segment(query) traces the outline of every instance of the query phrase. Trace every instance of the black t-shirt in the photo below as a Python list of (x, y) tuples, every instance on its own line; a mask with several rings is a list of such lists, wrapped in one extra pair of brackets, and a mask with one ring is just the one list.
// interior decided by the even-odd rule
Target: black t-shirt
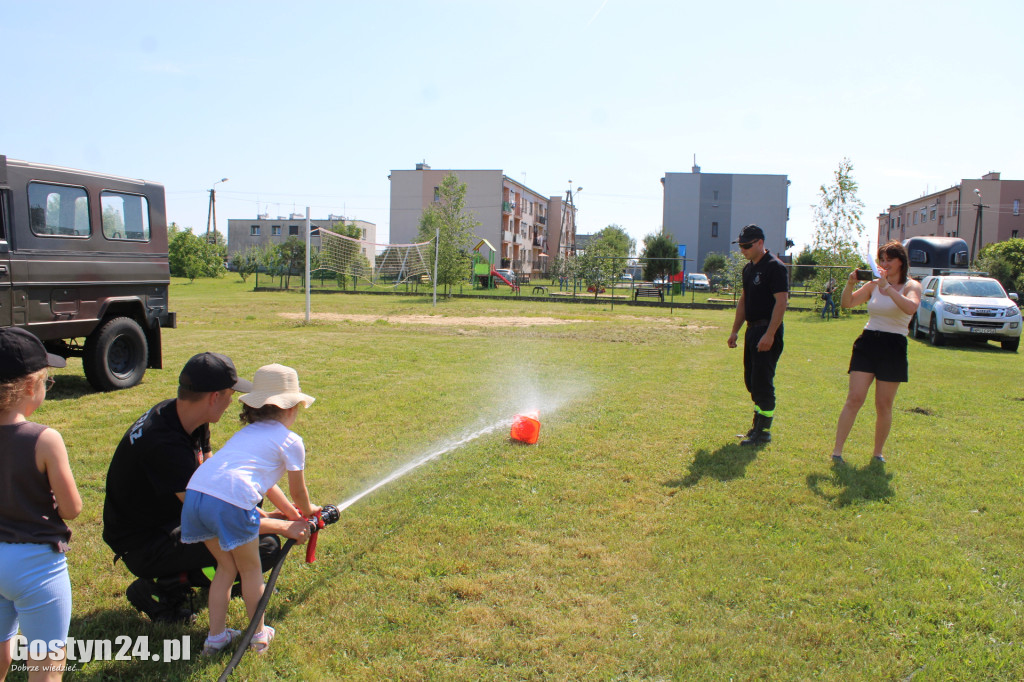
[(747, 263), (742, 272), (745, 308), (745, 318), (748, 322), (766, 320), (770, 319), (776, 302), (775, 294), (782, 292), (788, 292), (788, 273), (784, 264), (776, 257), (766, 250), (761, 259), (756, 263), (752, 261)]
[(204, 424), (190, 434), (184, 430), (177, 413), (175, 398), (156, 405), (138, 419), (119, 442), (108, 469), (103, 517), (103, 539), (117, 554), (137, 549), (152, 543), (158, 536), (167, 534), (180, 525), (182, 505), (176, 494), (184, 492), (193, 473), (198, 466), (198, 452), (209, 452), (209, 424)]

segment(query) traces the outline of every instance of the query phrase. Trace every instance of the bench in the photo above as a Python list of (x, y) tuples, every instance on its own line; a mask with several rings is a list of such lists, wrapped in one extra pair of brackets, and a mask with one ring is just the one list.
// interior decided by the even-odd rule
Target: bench
[(639, 285), (634, 291), (634, 301), (641, 297), (657, 298), (664, 303), (664, 291), (661, 287), (654, 285)]
[(545, 295), (547, 294), (547, 290), (545, 286), (537, 285), (533, 287), (532, 293), (537, 294), (539, 293)]

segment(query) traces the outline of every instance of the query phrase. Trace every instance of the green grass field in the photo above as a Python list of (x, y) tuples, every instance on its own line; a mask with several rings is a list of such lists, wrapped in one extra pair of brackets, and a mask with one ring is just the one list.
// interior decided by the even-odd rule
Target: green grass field
[[(81, 663), (68, 679), (205, 680), (217, 677), (230, 658), (200, 659), (207, 613), (188, 629), (150, 625), (123, 598), (131, 577), (100, 540), (105, 471), (116, 442), (140, 413), (175, 391), (179, 367), (194, 353), (212, 349), (230, 354), (244, 376), (273, 361), (296, 367), (304, 390), (318, 399), (295, 425), (309, 448), (307, 477), (314, 502), (339, 504), (430, 449), (534, 407), (541, 409), (541, 438), (535, 447), (512, 443), (505, 426), (426, 464), (351, 506), (321, 537), (317, 563), (304, 564), (301, 550), (289, 555), (266, 617), (279, 633), (268, 656), (245, 656), (235, 679), (353, 680), (688, 680), (692, 679), (969, 680), (1024, 678), (1024, 531), (1020, 528), (1022, 356), (989, 347), (936, 348), (910, 341), (911, 382), (899, 391), (885, 469), (869, 467), (874, 416), (869, 399), (845, 448), (850, 467), (835, 472), (828, 458), (845, 390), (849, 349), (866, 317), (826, 321), (807, 311), (787, 315), (773, 444), (757, 451), (741, 448), (735, 435), (749, 428), (752, 408), (742, 382), (741, 351), (726, 348), (732, 311), (461, 299), (432, 306), (425, 296), (315, 295), (312, 312), (335, 316), (302, 325), (304, 298), (296, 292), (259, 292), (231, 276), (220, 281), (174, 282), (171, 299), (180, 326), (164, 333), (164, 370), (149, 370), (141, 386), (104, 395), (89, 390), (78, 362), (71, 362), (35, 418), (63, 432), (86, 507), (76, 521), (69, 560), (75, 599), (71, 634), (77, 638), (192, 636), (193, 660), (175, 664), (135, 661)], [(239, 427), (234, 408), (212, 430), (218, 446)], [(472, 319), (450, 324), (407, 324), (409, 315)], [(513, 317), (553, 318), (563, 324), (506, 324)], [(245, 625), (242, 603), (234, 599), (228, 624)]]

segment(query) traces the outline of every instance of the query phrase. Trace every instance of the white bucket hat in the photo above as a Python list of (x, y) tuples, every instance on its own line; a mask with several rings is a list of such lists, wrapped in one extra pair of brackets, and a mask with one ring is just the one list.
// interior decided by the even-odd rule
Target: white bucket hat
[(241, 396), (239, 400), (245, 404), (255, 408), (259, 408), (269, 404), (285, 409), (290, 408), (301, 402), (307, 408), (314, 402), (314, 398), (301, 392), (296, 370), (276, 363), (258, 368), (254, 376), (252, 391)]

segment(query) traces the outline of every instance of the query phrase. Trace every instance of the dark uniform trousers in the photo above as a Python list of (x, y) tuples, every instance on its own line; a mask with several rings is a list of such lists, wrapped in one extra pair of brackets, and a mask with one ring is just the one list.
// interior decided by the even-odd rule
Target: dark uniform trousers
[(744, 378), (746, 387), (755, 405), (763, 412), (770, 413), (774, 411), (776, 402), (774, 384), (774, 378), (777, 364), (783, 350), (783, 324), (778, 327), (772, 347), (767, 351), (762, 352), (757, 349), (757, 344), (766, 331), (769, 323), (766, 322), (752, 326), (748, 323), (745, 334), (744, 347)]

